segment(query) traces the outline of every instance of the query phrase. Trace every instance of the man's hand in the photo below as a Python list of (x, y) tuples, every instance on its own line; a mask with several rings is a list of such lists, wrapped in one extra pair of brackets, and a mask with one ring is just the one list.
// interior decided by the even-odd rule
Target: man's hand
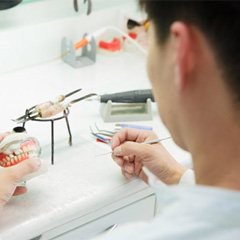
[(140, 178), (148, 184), (148, 179), (147, 175), (143, 172), (143, 165), (147, 168), (156, 176), (162, 181), (167, 184), (177, 184), (179, 181), (182, 175), (187, 169), (176, 161), (160, 143), (151, 145), (147, 144), (139, 144), (141, 143), (150, 140), (159, 138), (151, 131), (142, 131), (131, 129), (124, 129), (115, 135), (112, 140), (113, 158), (117, 164), (121, 167), (123, 175), (129, 179), (135, 176)]
[(26, 160), (14, 166), (0, 169), (0, 209), (9, 201), (13, 194), (14, 195), (19, 195), (24, 193), (27, 191), (26, 187), (17, 187), (17, 186), (22, 180), (25, 176), (38, 170), (40, 166), (40, 161), (37, 159), (33, 159), (29, 160)]

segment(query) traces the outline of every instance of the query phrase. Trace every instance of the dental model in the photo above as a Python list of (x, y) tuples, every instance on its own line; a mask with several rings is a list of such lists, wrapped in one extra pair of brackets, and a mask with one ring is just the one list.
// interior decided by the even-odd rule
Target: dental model
[(26, 132), (25, 128), (21, 127), (17, 127), (13, 129), (13, 131), (0, 136), (0, 166), (5, 168), (13, 166), (23, 161), (34, 157), (38, 157), (39, 156), (41, 151), (40, 146), (38, 142), (35, 138), (29, 136)]

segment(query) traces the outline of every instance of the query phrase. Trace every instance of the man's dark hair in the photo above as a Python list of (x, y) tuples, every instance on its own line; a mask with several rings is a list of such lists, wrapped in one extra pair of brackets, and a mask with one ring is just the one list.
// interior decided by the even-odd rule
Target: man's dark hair
[(168, 0), (139, 0), (142, 8), (145, 9), (150, 18), (153, 22), (156, 30), (158, 40), (160, 44), (164, 44), (168, 38), (171, 24), (176, 21), (181, 21), (196, 26), (203, 32), (214, 51), (217, 62), (223, 71), (224, 77), (228, 86), (233, 93), (236, 100), (240, 103), (240, 1), (202, 1), (194, 0), (182, 1), (178, 0), (174, 1)]

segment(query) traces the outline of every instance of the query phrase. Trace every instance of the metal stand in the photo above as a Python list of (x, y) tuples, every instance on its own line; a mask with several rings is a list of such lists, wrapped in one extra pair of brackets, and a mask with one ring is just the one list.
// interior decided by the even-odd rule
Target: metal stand
[[(63, 115), (57, 118), (45, 119), (35, 119), (30, 117), (29, 113), (29, 109), (27, 109), (25, 113), (26, 119), (29, 119), (33, 121), (44, 122), (50, 122), (51, 124), (51, 164), (54, 165), (54, 125), (55, 121), (57, 121), (65, 118), (66, 123), (68, 131), (69, 137), (69, 145), (72, 146), (72, 136), (70, 127), (69, 123), (68, 116), (70, 112), (68, 108), (67, 109), (63, 111)], [(26, 122), (24, 122), (23, 125), (24, 128), (26, 123)]]
[(87, 46), (83, 47), (82, 52), (83, 53), (79, 56), (77, 55), (76, 50), (73, 43), (65, 38), (64, 37), (62, 41), (61, 52), (62, 60), (66, 63), (70, 65), (75, 68), (79, 68), (87, 66), (92, 65), (96, 62), (96, 58), (97, 48), (95, 40), (93, 38)]

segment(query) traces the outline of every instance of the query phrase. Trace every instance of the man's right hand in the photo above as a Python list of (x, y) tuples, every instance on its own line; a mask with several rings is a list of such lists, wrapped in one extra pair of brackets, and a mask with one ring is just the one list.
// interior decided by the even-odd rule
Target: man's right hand
[(152, 145), (146, 144), (139, 144), (141, 143), (150, 140), (159, 138), (151, 131), (141, 131), (133, 129), (124, 129), (115, 135), (112, 140), (113, 158), (117, 164), (121, 167), (123, 175), (129, 179), (136, 176), (148, 183), (148, 178), (146, 174), (143, 169), (144, 166), (150, 170), (153, 174), (163, 182), (167, 184), (177, 184), (181, 178), (183, 174), (187, 169), (176, 161), (162, 145), (161, 143), (153, 144)]

